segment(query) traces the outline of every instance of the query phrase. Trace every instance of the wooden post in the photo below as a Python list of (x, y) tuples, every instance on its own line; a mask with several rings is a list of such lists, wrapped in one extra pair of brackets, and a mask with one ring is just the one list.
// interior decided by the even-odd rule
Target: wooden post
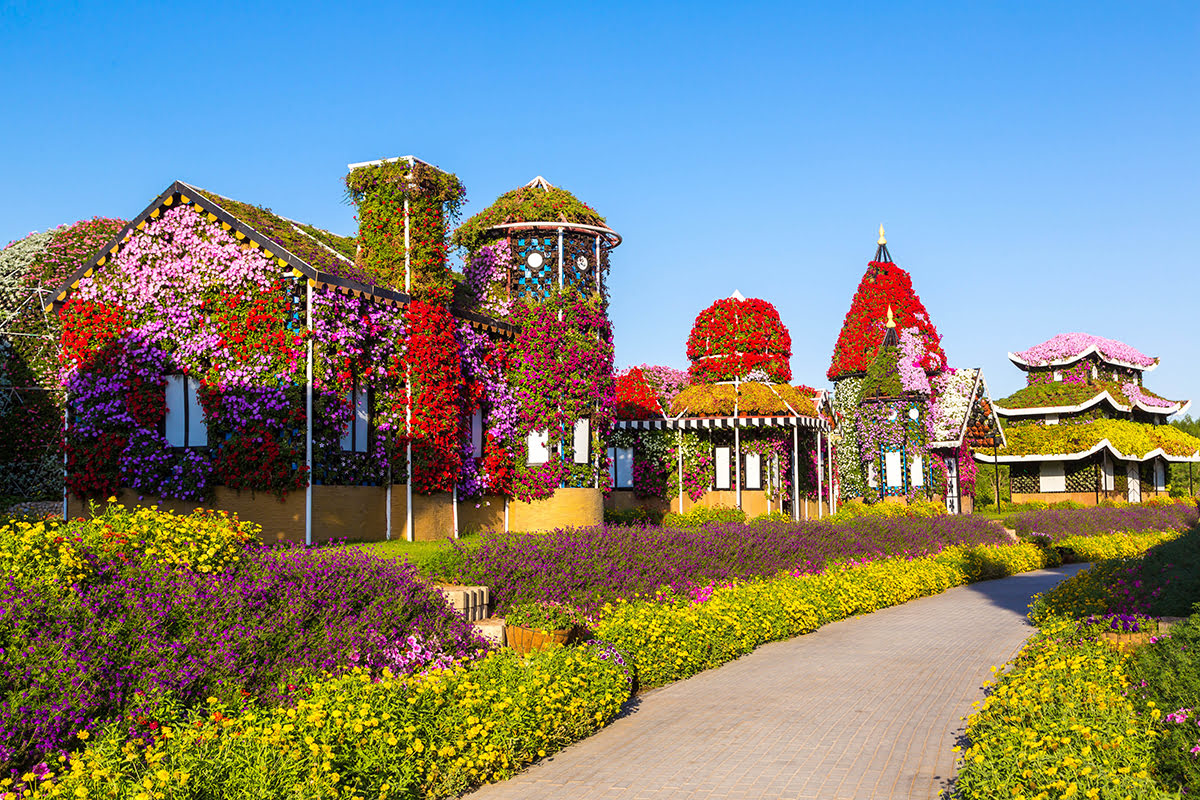
[(1189, 461), (1189, 494), (1194, 496), (1193, 479), (1193, 463)]

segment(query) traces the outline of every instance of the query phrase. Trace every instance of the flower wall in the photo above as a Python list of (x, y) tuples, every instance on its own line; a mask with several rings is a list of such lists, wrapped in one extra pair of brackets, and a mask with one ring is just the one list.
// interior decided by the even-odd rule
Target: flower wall
[(791, 379), (791, 338), (775, 307), (763, 300), (730, 298), (720, 299), (699, 314), (695, 321), (687, 343), (687, 354), (692, 363), (688, 370), (694, 382), (701, 383), (749, 378), (752, 372), (763, 371), (771, 382), (784, 383)]
[[(612, 330), (600, 298), (585, 299), (570, 291), (554, 294), (546, 301), (523, 300), (515, 305), (510, 320), (520, 330), (507, 347), (507, 376), (520, 404), (515, 441), (514, 494), (525, 501), (547, 498), (558, 486), (590, 487), (607, 478), (607, 469), (595, 455), (604, 451), (604, 440), (611, 426), (616, 399), (613, 372), (613, 349)], [(574, 425), (579, 419), (588, 418), (592, 453), (585, 463), (576, 463), (572, 449)], [(534, 431), (547, 431), (550, 458), (543, 464), (527, 464), (527, 436)]]
[(61, 496), (63, 483), (61, 438), (63, 403), (55, 344), (60, 334), (57, 316), (42, 309), (62, 280), (105, 244), (126, 224), (124, 220), (98, 217), (23, 237), (0, 250), (0, 431), (6, 435), (0, 436), (0, 494), (40, 499)]
[(1055, 361), (1073, 359), (1092, 348), (1096, 349), (1105, 359), (1121, 362), (1125, 365), (1146, 368), (1153, 366), (1159, 360), (1148, 356), (1121, 342), (1085, 333), (1074, 332), (1059, 334), (1045, 342), (1023, 351), (1014, 353), (1016, 357), (1031, 365), (1046, 365)]

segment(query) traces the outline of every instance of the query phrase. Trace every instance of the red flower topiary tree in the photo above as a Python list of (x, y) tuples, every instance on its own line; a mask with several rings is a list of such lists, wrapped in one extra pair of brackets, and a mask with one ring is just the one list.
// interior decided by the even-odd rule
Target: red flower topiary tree
[(691, 362), (689, 373), (694, 383), (701, 383), (745, 379), (753, 371), (765, 372), (770, 382), (783, 383), (790, 381), (791, 338), (774, 306), (764, 300), (743, 298), (736, 296), (719, 300), (698, 315), (687, 342), (687, 354)]

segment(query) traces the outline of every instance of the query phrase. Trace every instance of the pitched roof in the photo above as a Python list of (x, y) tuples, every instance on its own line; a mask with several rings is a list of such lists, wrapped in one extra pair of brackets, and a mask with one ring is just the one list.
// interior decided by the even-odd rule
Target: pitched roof
[[(310, 284), (397, 305), (410, 303), (410, 296), (387, 286), (374, 283), (356, 267), (348, 255), (351, 239), (283, 218), (266, 209), (221, 197), (181, 181), (175, 181), (117, 233), (106, 245), (57, 287), (52, 304), (61, 305), (79, 285), (82, 278), (91, 276), (106, 263), (135, 232), (169, 208), (179, 205), (189, 205), (249, 246), (262, 250), (265, 257), (276, 260), (282, 269), (291, 269), (295, 275), (307, 278)], [(454, 315), (469, 322), (476, 327), (507, 335), (513, 334), (513, 326), (461, 308), (452, 308)]]
[(916, 327), (924, 340), (926, 355), (922, 366), (930, 373), (945, 367), (947, 360), (940, 343), (940, 337), (919, 297), (913, 289), (911, 275), (890, 261), (871, 261), (856, 291), (837, 338), (827, 376), (832, 381), (866, 372), (884, 340), (888, 305), (892, 306), (898, 329)]
[(1171, 425), (1154, 425), (1126, 420), (1098, 419), (1074, 424), (1044, 425), (1029, 423), (1009, 424), (1005, 426), (1006, 441), (995, 459), (985, 452), (977, 452), (975, 456), (979, 461), (1006, 463), (1079, 460), (1106, 450), (1116, 458), (1124, 460), (1145, 461), (1160, 457), (1172, 462), (1200, 462), (1200, 440)]

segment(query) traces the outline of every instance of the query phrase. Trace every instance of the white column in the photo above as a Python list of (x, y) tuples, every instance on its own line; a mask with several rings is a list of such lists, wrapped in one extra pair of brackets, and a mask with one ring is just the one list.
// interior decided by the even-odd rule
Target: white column
[(682, 434), (681, 430), (677, 429), (677, 447), (678, 467), (679, 511), (680, 514), (684, 513), (684, 504), (683, 497), (684, 493), (683, 482)]
[[(799, 436), (799, 430), (798, 419), (793, 418), (793, 456), (792, 460), (793, 470), (792, 490), (793, 504), (793, 517), (794, 521), (800, 521), (800, 507), (801, 499), (799, 489), (799, 448), (798, 444)], [(805, 517), (807, 517), (806, 510), (805, 511)]]
[(312, 313), (312, 283), (306, 280), (306, 322), (308, 337), (307, 346), (306, 369), (306, 465), (308, 469), (305, 505), (305, 545), (312, 545), (313, 465), (313, 402), (314, 356)]
[(411, 437), (412, 415), (412, 401), (411, 366), (407, 366), (406, 371), (406, 541), (414, 541), (413, 492), (413, 466)]
[(459, 525), (458, 512), (457, 489), (456, 482), (452, 490), (452, 526), (453, 538), (459, 538)]
[(742, 508), (741, 464), (740, 451), (740, 428), (738, 424), (738, 418), (735, 417), (734, 422), (735, 438), (734, 461), (733, 465), (736, 491), (736, 502), (738, 509)]
[(820, 428), (816, 428), (816, 435), (817, 467), (817, 491), (818, 519), (822, 519), (823, 513), (822, 508), (823, 484), (822, 480), (823, 466), (822, 438)]
[(69, 392), (64, 391), (64, 423), (63, 427), (64, 437), (63, 460), (63, 472), (64, 484), (62, 502), (62, 514), (64, 522), (69, 521), (68, 510), (68, 503), (69, 491), (67, 487), (68, 469), (68, 460), (66, 444), (66, 437), (69, 426)]
[(832, 449), (832, 440), (830, 435), (825, 436), (826, 446), (826, 460), (828, 472), (828, 484), (830, 493), (829, 508), (831, 514), (836, 512), (837, 497), (836, 496), (836, 488), (834, 478), (834, 463)]

